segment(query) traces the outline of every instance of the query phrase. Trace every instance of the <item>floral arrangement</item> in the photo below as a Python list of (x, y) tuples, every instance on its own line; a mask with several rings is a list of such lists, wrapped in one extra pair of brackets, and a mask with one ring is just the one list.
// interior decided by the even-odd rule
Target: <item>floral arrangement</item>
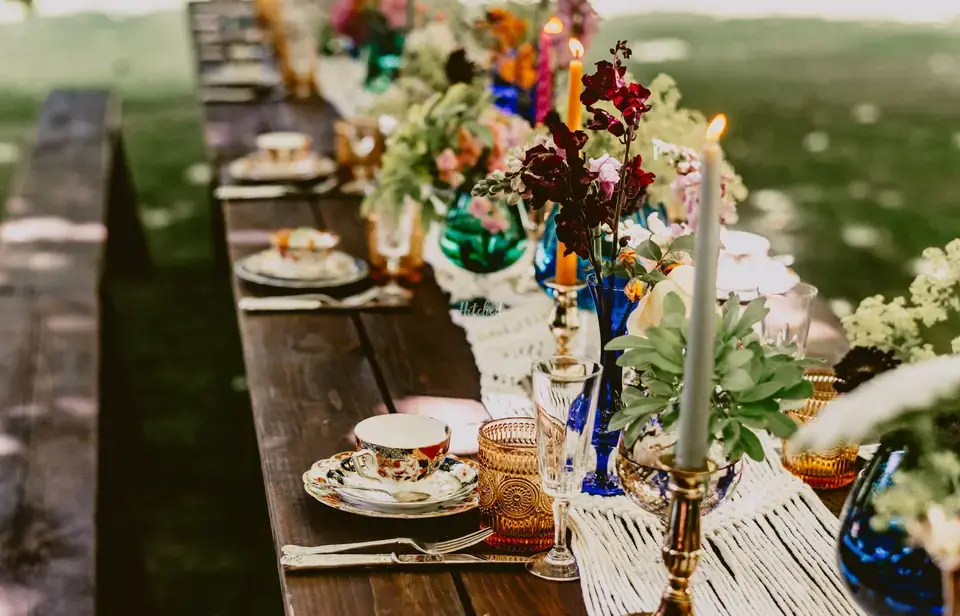
[[(526, 141), (530, 133), (530, 127), (523, 119), (505, 114), (494, 107), (482, 84), (457, 83), (451, 86), (446, 92), (434, 94), (425, 102), (410, 109), (405, 119), (389, 136), (377, 187), (364, 199), (362, 207), (366, 213), (378, 201), (401, 203), (407, 197), (421, 203), (429, 201), (435, 207), (422, 209), (425, 214), (441, 214), (444, 208), (434, 192), (453, 191), (474, 182), (492, 171), (506, 169), (506, 151)], [(497, 223), (491, 220), (490, 227)]]
[[(498, 77), (505, 83), (517, 86), (524, 90), (529, 90), (535, 83), (537, 76), (536, 64), (537, 52), (532, 34), (536, 30), (531, 26), (535, 16), (531, 7), (517, 5), (512, 10), (505, 8), (493, 8), (488, 10), (483, 17), (476, 22), (477, 29), (485, 43), (485, 47), (492, 51), (491, 65), (496, 69)], [(530, 15), (523, 15), (519, 13), (525, 9)]]
[[(764, 460), (764, 450), (756, 431), (765, 430), (780, 438), (789, 438), (796, 430), (796, 423), (782, 411), (800, 406), (813, 392), (812, 384), (804, 379), (804, 366), (818, 361), (795, 359), (792, 348), (763, 345), (753, 328), (768, 312), (763, 298), (754, 299), (740, 315), (740, 300), (734, 294), (724, 305), (715, 340), (714, 392), (711, 399), (710, 420), (711, 444), (722, 445), (722, 459), (736, 461), (744, 454), (756, 460)], [(652, 417), (668, 435), (679, 416), (679, 404), (684, 378), (684, 357), (689, 329), (688, 316), (692, 307), (693, 267), (680, 265), (671, 272), (666, 281), (656, 286), (646, 299), (646, 305), (638, 306), (631, 317), (630, 334), (616, 338), (606, 346), (606, 350), (623, 350), (617, 364), (642, 372), (640, 386), (627, 386), (623, 392), (624, 407), (611, 420), (608, 429), (612, 431), (624, 429), (624, 445), (630, 449), (653, 426)]]
[(385, 115), (396, 118), (404, 118), (412, 106), (426, 102), (434, 94), (444, 92), (455, 83), (471, 83), (480, 77), (482, 65), (476, 60), (480, 55), (474, 41), (468, 36), (454, 28), (453, 24), (442, 16), (437, 16), (411, 31), (406, 38), (400, 67), (396, 80), (383, 92), (375, 96), (368, 110), (371, 115), (378, 116)]
[[(584, 76), (581, 101), (592, 115), (589, 128), (612, 136), (623, 147), (620, 158), (605, 153), (589, 159), (584, 153), (592, 137), (582, 130), (572, 131), (554, 117), (550, 122), (550, 137), (539, 135), (529, 148), (507, 162), (507, 171), (497, 171), (474, 188), (474, 195), (486, 197), (505, 194), (512, 203), (524, 198), (532, 209), (542, 208), (548, 201), (556, 204), (557, 238), (572, 252), (589, 261), (593, 270), (587, 281), (596, 288), (595, 299), (598, 315), (604, 372), (602, 388), (611, 401), (611, 408), (621, 408), (622, 374), (615, 366), (617, 352), (606, 347), (616, 332), (623, 331), (624, 323), (613, 323), (619, 282), (625, 280), (621, 290), (629, 302), (636, 303), (667, 280), (669, 273), (680, 264), (690, 262), (689, 254), (693, 247), (693, 235), (681, 227), (668, 227), (655, 217), (647, 222), (651, 230), (620, 223), (624, 216), (635, 211), (656, 177), (643, 168), (643, 155), (631, 153), (643, 115), (651, 109), (647, 102), (651, 92), (638, 83), (625, 81), (623, 60), (630, 57), (630, 50), (622, 40), (610, 51), (613, 60), (597, 62), (595, 73)], [(626, 319), (631, 313), (626, 311), (621, 319)]]
[(904, 365), (880, 375), (826, 406), (815, 421), (801, 429), (792, 440), (799, 449), (826, 450), (841, 442), (867, 442), (878, 438), (891, 439), (905, 449), (904, 457), (888, 488), (875, 499), (876, 513), (870, 524), (880, 531), (894, 525), (903, 528), (912, 540), (926, 549), (942, 567), (956, 568), (960, 563), (960, 356), (944, 356)]
[[(669, 75), (659, 74), (649, 85), (650, 95), (648, 99), (650, 110), (644, 114), (636, 130), (636, 149), (644, 158), (646, 168), (655, 175), (654, 182), (645, 190), (646, 201), (652, 205), (663, 203), (671, 220), (679, 222), (688, 221), (695, 227), (699, 193), (699, 152), (704, 144), (707, 121), (701, 112), (679, 106), (681, 94), (676, 83)], [(738, 222), (737, 205), (746, 199), (748, 191), (730, 163), (725, 158), (721, 175), (723, 205), (722, 220), (726, 225)], [(585, 150), (589, 157), (598, 157), (607, 152), (616, 158), (621, 156), (623, 147), (615, 137), (602, 131), (589, 131), (590, 139)], [(561, 97), (558, 103), (558, 111), (563, 117), (567, 112), (567, 101)], [(609, 104), (601, 102), (597, 104), (609, 112), (614, 111)], [(560, 92), (566, 89), (565, 81), (560, 80)], [(632, 79), (628, 71), (623, 78), (628, 81)]]
[[(555, 14), (562, 22), (564, 32), (568, 32), (579, 40), (585, 47), (589, 49), (599, 27), (599, 17), (589, 0), (557, 0)], [(567, 37), (554, 37), (553, 42), (553, 55), (557, 60), (559, 66), (567, 66), (572, 58)]]
[[(951, 312), (960, 312), (960, 238), (951, 241), (944, 249), (934, 247), (924, 250), (920, 268), (923, 273), (919, 274), (909, 287), (910, 298), (900, 296), (888, 302), (881, 295), (865, 298), (854, 313), (843, 318), (842, 323), (852, 349), (835, 367), (839, 379), (837, 391), (848, 392), (881, 373), (894, 368), (900, 364), (928, 359), (937, 355), (933, 343), (929, 341), (932, 327), (947, 321)], [(960, 335), (952, 340), (950, 354), (960, 353)]]
[(340, 0), (335, 3), (330, 12), (330, 24), (336, 33), (351, 40), (358, 47), (378, 38), (387, 32), (400, 30), (408, 25), (408, 2), (413, 0)]

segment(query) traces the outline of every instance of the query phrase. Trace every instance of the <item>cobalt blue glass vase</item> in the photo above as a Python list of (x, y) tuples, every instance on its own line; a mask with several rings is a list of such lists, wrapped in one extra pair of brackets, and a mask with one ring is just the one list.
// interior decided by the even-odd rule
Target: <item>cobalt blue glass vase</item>
[(629, 300), (623, 291), (628, 279), (611, 277), (599, 282), (593, 272), (586, 275), (587, 284), (598, 313), (600, 331), (602, 376), (595, 423), (593, 429), (592, 444), (596, 454), (596, 468), (588, 473), (583, 483), (583, 490), (590, 494), (604, 496), (623, 494), (615, 472), (611, 467), (611, 455), (619, 440), (619, 432), (608, 432), (609, 421), (622, 406), (621, 397), (623, 386), (623, 368), (615, 363), (623, 351), (606, 351), (602, 350), (611, 339), (626, 334), (626, 322), (638, 302)]
[[(545, 281), (555, 275), (556, 270), (557, 248), (556, 226), (555, 217), (558, 209), (555, 205), (545, 221), (543, 233), (538, 242), (535, 253), (534, 260), (536, 279), (539, 285), (549, 296), (550, 292), (545, 285)], [(659, 213), (660, 219), (665, 222), (668, 220), (665, 209), (661, 203), (656, 206), (645, 205), (637, 212), (627, 217), (645, 228), (648, 216), (653, 213)], [(578, 308), (591, 310), (595, 307), (589, 288), (584, 288), (578, 295)], [(578, 275), (581, 280), (586, 280), (587, 275), (592, 271), (588, 260), (580, 258), (578, 262)], [(608, 243), (604, 244), (604, 253), (609, 254), (611, 248)]]
[(924, 550), (907, 544), (905, 532), (897, 528), (878, 531), (870, 527), (869, 520), (875, 514), (874, 499), (891, 485), (893, 476), (908, 453), (894, 443), (883, 443), (855, 483), (845, 507), (838, 542), (838, 563), (841, 574), (850, 592), (862, 609), (872, 616), (939, 616), (943, 615), (942, 580), (940, 571)]

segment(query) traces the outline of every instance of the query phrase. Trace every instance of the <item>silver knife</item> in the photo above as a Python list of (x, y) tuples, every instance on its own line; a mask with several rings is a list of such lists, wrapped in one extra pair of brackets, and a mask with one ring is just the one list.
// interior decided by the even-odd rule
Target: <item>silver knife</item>
[(476, 555), (466, 554), (429, 555), (419, 554), (328, 554), (322, 555), (300, 554), (283, 555), (280, 560), (283, 569), (289, 571), (334, 569), (358, 567), (388, 566), (453, 565), (506, 564), (525, 564), (530, 558), (525, 556), (494, 554), (482, 554)]
[(274, 199), (289, 195), (318, 195), (325, 194), (331, 191), (337, 186), (338, 181), (335, 176), (321, 183), (306, 189), (301, 189), (291, 186), (282, 184), (236, 185), (219, 186), (215, 190), (215, 198), (222, 201), (249, 199)]

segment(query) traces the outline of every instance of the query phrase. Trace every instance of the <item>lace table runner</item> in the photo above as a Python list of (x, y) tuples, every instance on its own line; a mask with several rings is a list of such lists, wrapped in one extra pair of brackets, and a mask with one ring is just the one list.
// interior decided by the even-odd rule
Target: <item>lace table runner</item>
[[(703, 556), (693, 583), (698, 615), (752, 615), (842, 616), (862, 614), (847, 594), (835, 567), (835, 539), (840, 524), (811, 488), (782, 468), (778, 452), (767, 442), (765, 463), (747, 462), (740, 485), (727, 503), (703, 519)], [(468, 310), (451, 309), (452, 319), (464, 329), (481, 376), (481, 398), (492, 418), (533, 415), (533, 406), (528, 393), (530, 366), (533, 360), (553, 355), (556, 343), (546, 324), (552, 302), (541, 291), (521, 292), (517, 282), (530, 275), (531, 254), (504, 272), (485, 276), (471, 274), (455, 266), (439, 252), (435, 228), (425, 241), (424, 257), (433, 267), (438, 284), (451, 296), (451, 305), (485, 297), (491, 315), (477, 315)], [(571, 514), (572, 548), (580, 564), (583, 598), (590, 616), (614, 616), (656, 608), (667, 578), (660, 556), (663, 533), (660, 521), (621, 496), (609, 498), (581, 495), (575, 499)], [(580, 331), (572, 346), (574, 354), (595, 358), (600, 354), (596, 315), (583, 311)]]

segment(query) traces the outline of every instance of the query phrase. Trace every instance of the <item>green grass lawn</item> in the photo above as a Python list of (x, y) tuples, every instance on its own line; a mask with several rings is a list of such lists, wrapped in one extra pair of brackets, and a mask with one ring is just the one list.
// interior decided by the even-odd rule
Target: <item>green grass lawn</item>
[[(0, 26), (0, 151), (26, 147), (39, 99), (53, 86), (111, 84), (125, 95), (125, 136), (158, 274), (150, 284), (115, 287), (125, 351), (146, 433), (145, 469), (151, 488), (137, 493), (154, 599), (159, 613), (195, 616), (280, 614), (282, 610), (247, 396), (242, 387), (242, 364), (228, 280), (213, 276), (206, 188), (202, 172), (203, 151), (183, 15), (167, 14), (120, 21), (94, 17), (39, 21), (17, 26)], [(777, 249), (797, 254), (797, 269), (828, 298), (855, 303), (870, 293), (902, 293), (911, 276), (908, 263), (927, 245), (941, 245), (960, 234), (960, 103), (960, 39), (955, 31), (929, 27), (780, 20), (718, 22), (704, 18), (657, 16), (618, 20), (604, 26), (594, 53), (619, 37), (635, 43), (674, 38), (687, 44), (686, 58), (633, 66), (634, 74), (646, 80), (663, 70), (677, 79), (689, 106), (726, 113), (732, 122), (725, 142), (728, 154), (754, 195), (742, 209), (745, 225), (771, 236)], [(17, 164), (0, 156), (0, 193), (5, 193)]]

